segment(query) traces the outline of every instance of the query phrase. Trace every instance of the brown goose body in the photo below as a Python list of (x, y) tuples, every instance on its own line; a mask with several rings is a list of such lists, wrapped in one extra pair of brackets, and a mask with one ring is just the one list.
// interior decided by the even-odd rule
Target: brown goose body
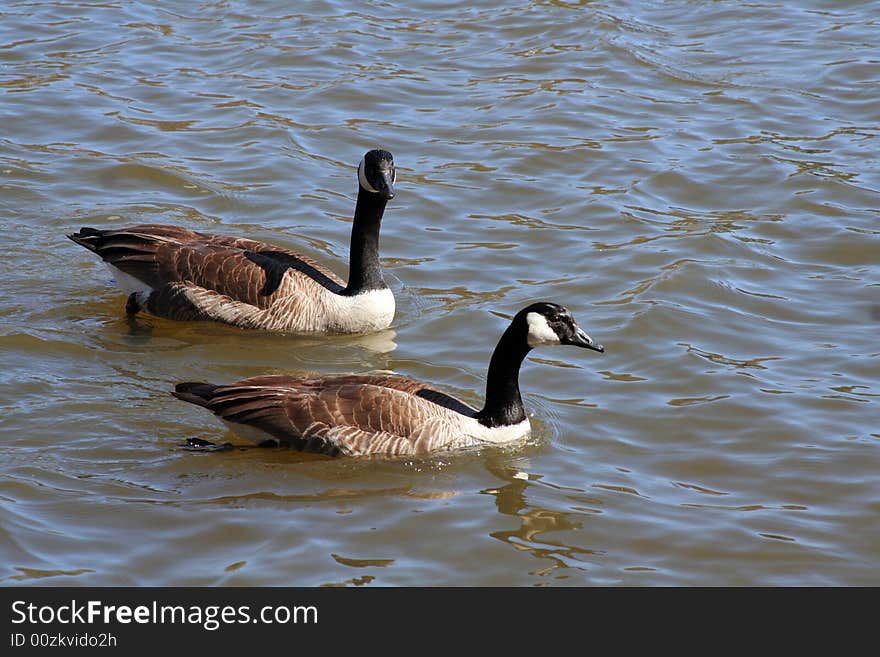
[(250, 239), (198, 232), (174, 226), (147, 224), (112, 230), (85, 228), (67, 237), (101, 257), (122, 289), (129, 295), (128, 312), (144, 311), (174, 320), (215, 320), (244, 328), (302, 333), (323, 332), (349, 333), (373, 331), (390, 326), (395, 311), (394, 296), (383, 280), (378, 261), (378, 233), (385, 204), (393, 195), (393, 164), (387, 151), (370, 151), (359, 166), (360, 187), (352, 230), (351, 265), (348, 284), (321, 263), (294, 251)]
[(480, 411), (418, 380), (392, 375), (352, 375), (315, 377), (269, 376), (249, 378), (225, 386), (194, 382), (177, 384), (173, 396), (210, 410), (242, 437), (260, 444), (268, 440), (305, 451), (348, 456), (382, 455), (388, 456), (417, 455), (472, 446), (507, 443), (525, 437), (531, 429), (519, 394), (518, 375), (521, 363), (530, 349), (540, 344), (569, 344), (602, 351), (578, 326), (563, 307), (543, 302), (531, 305), (519, 312), (501, 337), (490, 360), (485, 405)]
[(178, 385), (173, 394), (180, 399), (194, 403), (213, 412), (240, 436), (261, 443), (267, 440), (304, 451), (333, 455), (360, 456), (379, 454), (391, 456), (418, 455), (451, 448), (479, 444), (484, 430), (474, 418), (476, 410), (416, 380), (394, 376), (349, 375), (332, 377), (310, 377), (268, 376), (246, 379), (224, 386), (194, 383)]

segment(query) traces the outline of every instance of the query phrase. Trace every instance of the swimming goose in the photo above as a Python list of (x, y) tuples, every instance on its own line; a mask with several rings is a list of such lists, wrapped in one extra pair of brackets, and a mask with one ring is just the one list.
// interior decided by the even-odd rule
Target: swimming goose
[(567, 309), (554, 303), (537, 302), (519, 311), (501, 337), (489, 362), (485, 403), (480, 411), (417, 380), (392, 375), (353, 375), (318, 377), (299, 377), (280, 375), (252, 377), (225, 386), (191, 382), (177, 384), (172, 395), (212, 411), (240, 436), (259, 444), (284, 444), (305, 451), (335, 455), (421, 455), (454, 448), (511, 442), (527, 435), (531, 428), (521, 400), (518, 379), (521, 363), (532, 348), (541, 345), (572, 345), (604, 352), (603, 347), (595, 342), (580, 328)]
[(395, 300), (381, 273), (378, 255), (380, 223), (388, 200), (393, 198), (396, 173), (391, 152), (373, 149), (365, 154), (358, 167), (359, 189), (351, 233), (349, 278), (347, 284), (320, 263), (296, 252), (249, 239), (197, 232), (168, 225), (141, 225), (115, 230), (82, 229), (68, 238), (101, 256), (122, 289), (129, 295), (126, 311), (131, 315), (141, 311), (176, 320), (214, 320), (246, 328), (301, 333), (358, 333), (388, 328), (395, 313)]

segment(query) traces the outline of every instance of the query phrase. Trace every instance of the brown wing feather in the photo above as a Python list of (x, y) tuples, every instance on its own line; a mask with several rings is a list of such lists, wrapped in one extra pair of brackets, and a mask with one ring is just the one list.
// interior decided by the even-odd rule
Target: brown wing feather
[(275, 303), (282, 278), (286, 275), (302, 278), (307, 285), (313, 282), (337, 292), (345, 285), (338, 276), (316, 261), (293, 251), (253, 240), (197, 232), (177, 227), (147, 224), (116, 230), (98, 230), (86, 228), (68, 237), (97, 254), (110, 264), (157, 290), (167, 285), (183, 284), (196, 286), (239, 302), (265, 309)]
[[(463, 415), (416, 394), (425, 389), (443, 395), (418, 381), (403, 377), (350, 375), (337, 377), (303, 378), (280, 376), (255, 377), (215, 388), (206, 406), (222, 419), (260, 429), (282, 442), (303, 450), (353, 455), (374, 454), (412, 454), (427, 453), (456, 438), (456, 423)], [(459, 401), (462, 408), (475, 412)]]

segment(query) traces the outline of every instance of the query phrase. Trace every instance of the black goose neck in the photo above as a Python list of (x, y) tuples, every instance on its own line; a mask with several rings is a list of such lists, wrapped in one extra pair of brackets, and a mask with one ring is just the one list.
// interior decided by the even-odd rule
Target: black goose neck
[(379, 235), (381, 223), (387, 201), (381, 194), (372, 193), (360, 187), (353, 220), (350, 244), (350, 265), (348, 283), (346, 287), (340, 294), (348, 296), (353, 296), (367, 291), (387, 288), (379, 264)]
[(481, 424), (491, 428), (517, 424), (526, 419), (525, 411), (522, 401), (518, 381), (521, 364), (530, 350), (525, 334), (526, 328), (515, 321), (509, 326), (500, 339), (492, 355), (488, 369), (485, 404), (482, 410), (477, 413), (476, 417)]

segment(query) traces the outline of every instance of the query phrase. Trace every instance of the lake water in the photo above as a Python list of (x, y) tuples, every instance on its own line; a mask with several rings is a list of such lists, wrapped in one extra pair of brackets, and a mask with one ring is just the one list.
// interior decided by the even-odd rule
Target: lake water
[[(512, 586), (673, 585), (880, 585), (880, 8), (873, 2), (365, 2), (79, 2), (7, 1), (0, 9), (0, 226), (4, 235), (0, 295), (0, 583), (7, 585), (508, 585)], [(607, 353), (565, 348), (535, 349), (524, 365), (520, 382), (535, 431), (525, 445), (412, 460), (331, 460), (266, 448), (195, 454), (177, 447), (187, 439), (236, 440), (210, 414), (169, 396), (179, 380), (226, 382), (263, 373), (392, 371), (430, 381), (473, 404), (481, 403), (488, 358), (509, 317), (528, 302), (543, 299), (564, 303)], [(394, 152), (398, 185), (383, 222), (381, 255), (399, 302), (393, 329), (364, 337), (294, 337), (123, 314), (126, 300), (96, 257), (64, 238), (78, 228), (157, 222), (266, 240), (310, 254), (346, 276), (357, 162), (376, 145)]]

